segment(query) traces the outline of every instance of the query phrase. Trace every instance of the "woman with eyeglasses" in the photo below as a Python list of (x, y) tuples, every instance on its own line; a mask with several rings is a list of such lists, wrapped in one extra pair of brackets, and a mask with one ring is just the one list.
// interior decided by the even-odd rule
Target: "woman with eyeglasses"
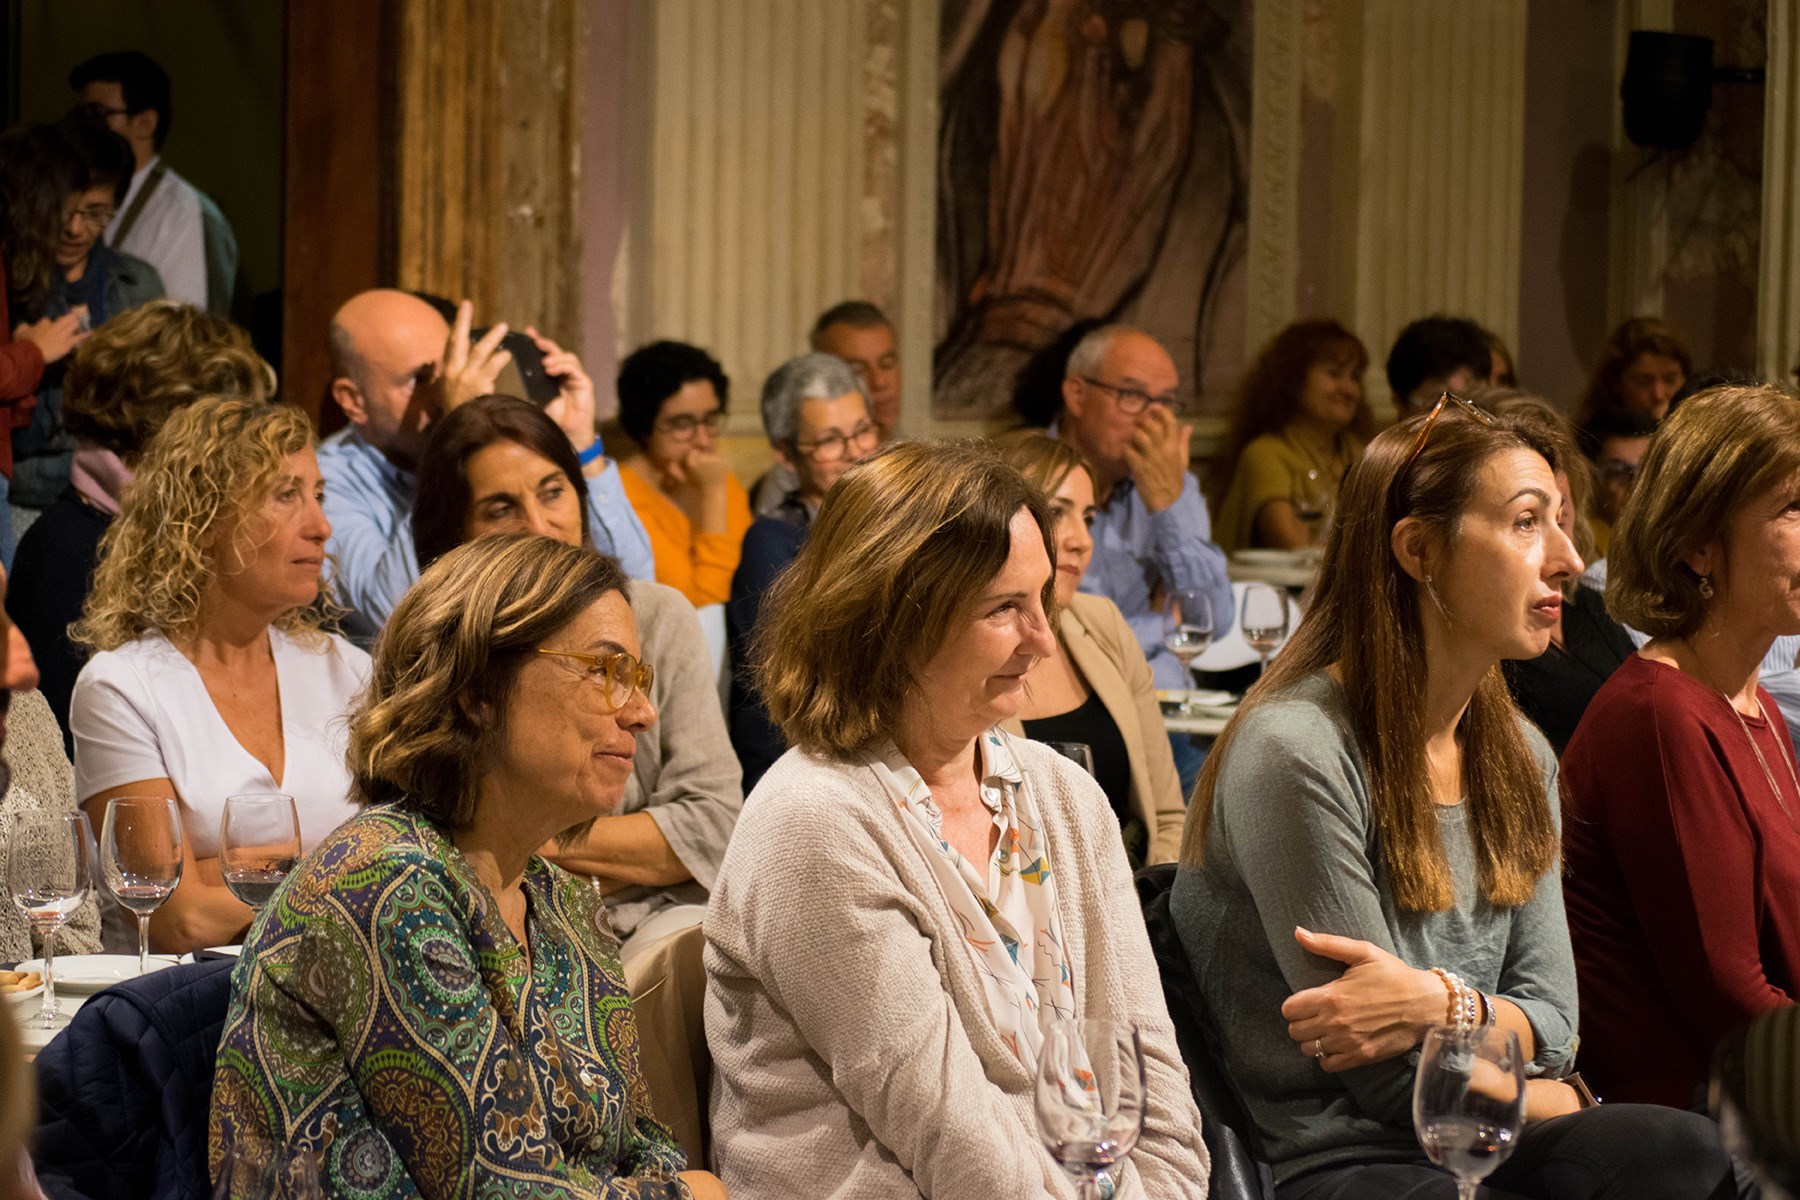
[(714, 1176), (689, 1169), (672, 1135), (653, 1115), (617, 948), (599, 891), (538, 853), (552, 839), (572, 840), (620, 806), (639, 737), (656, 719), (624, 576), (615, 560), (541, 536), (480, 538), (435, 562), (400, 602), (380, 636), (369, 687), (350, 717), (348, 761), (363, 810), (306, 857), (264, 907), (237, 965), (215, 1073), (209, 1146), (215, 1172), (242, 1149), (315, 1154), (327, 1195), (447, 1197), (494, 1194), (716, 1199), (726, 1195)]
[[(83, 311), (87, 328), (96, 327), (123, 312), (164, 296), (163, 283), (152, 265), (107, 246), (101, 235), (130, 183), (135, 164), (128, 143), (102, 125), (80, 117), (70, 117), (56, 127), (81, 173), (75, 189), (64, 196), (55, 246), (55, 270), (42, 304), (42, 314), (52, 318)], [(74, 440), (63, 427), (62, 385), (65, 362), (47, 368), (38, 387), (38, 400), (27, 425), (12, 432), (11, 504), (35, 510), (47, 509), (69, 484)]]
[(760, 402), (762, 422), (777, 462), (791, 469), (797, 484), (768, 514), (757, 518), (744, 538), (742, 559), (734, 576), (726, 610), (728, 642), (734, 670), (729, 697), (731, 739), (743, 770), (743, 787), (747, 794), (787, 747), (784, 739), (771, 720), (750, 678), (750, 646), (766, 591), (798, 554), (826, 493), (848, 469), (872, 454), (881, 442), (862, 381), (846, 361), (825, 353), (809, 353), (784, 362), (766, 379)]
[(1373, 431), (1373, 420), (1362, 386), (1369, 359), (1361, 340), (1335, 320), (1298, 321), (1284, 328), (1263, 349), (1241, 383), (1231, 441), (1233, 475), (1220, 503), (1214, 531), (1218, 544), (1228, 552), (1248, 548), (1297, 549), (1317, 544), (1342, 481)]
[(1486, 1180), (1490, 1195), (1548, 1200), (1679, 1200), (1736, 1194), (1717, 1128), (1698, 1115), (1633, 1104), (1585, 1108), (1582, 1092), (1564, 1080), (1575, 1064), (1577, 996), (1559, 871), (1556, 758), (1510, 700), (1499, 663), (1543, 654), (1562, 601), (1559, 588), (1582, 564), (1558, 521), (1557, 448), (1515, 417), (1493, 417), (1445, 395), (1433, 410), (1379, 434), (1346, 479), (1311, 608), (1286, 648), (1251, 692), (1207, 759), (1193, 801), (1170, 907), (1232, 1078), (1262, 1135), (1280, 1200), (1420, 1200), (1457, 1195), (1455, 1180), (1425, 1160), (1410, 1114), (1416, 1051), (1434, 1025), (1496, 1025), (1515, 1034), (1527, 1064), (1526, 1125), (1509, 1158)]
[(618, 379), (619, 423), (638, 446), (637, 452), (623, 458), (621, 479), (627, 495), (650, 536), (658, 581), (678, 589), (695, 607), (726, 602), (752, 516), (747, 493), (717, 450), (729, 395), (729, 381), (718, 362), (704, 350), (681, 342), (658, 341), (635, 350), (621, 365)]

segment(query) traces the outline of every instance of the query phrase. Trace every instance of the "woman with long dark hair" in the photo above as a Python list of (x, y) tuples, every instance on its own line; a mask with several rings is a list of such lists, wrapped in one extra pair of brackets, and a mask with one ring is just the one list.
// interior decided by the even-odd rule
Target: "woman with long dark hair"
[(1498, 663), (1543, 654), (1562, 601), (1559, 586), (1583, 565), (1558, 521), (1555, 450), (1530, 423), (1486, 414), (1446, 395), (1432, 411), (1380, 434), (1346, 480), (1313, 603), (1295, 636), (1250, 694), (1207, 760), (1192, 805), (1171, 908), (1232, 1074), (1272, 1158), (1279, 1200), (1454, 1196), (1454, 1180), (1425, 1162), (1409, 1114), (1416, 1049), (1432, 1026), (1493, 1024), (1516, 1034), (1527, 1066), (1526, 1126), (1510, 1158), (1489, 1177), (1490, 1195), (1566, 1199), (1731, 1196), (1733, 1178), (1715, 1126), (1693, 1113), (1624, 1104), (1584, 1110), (1580, 1090), (1566, 1082), (1576, 1051), (1576, 984), (1559, 880), (1555, 756), (1510, 700)]

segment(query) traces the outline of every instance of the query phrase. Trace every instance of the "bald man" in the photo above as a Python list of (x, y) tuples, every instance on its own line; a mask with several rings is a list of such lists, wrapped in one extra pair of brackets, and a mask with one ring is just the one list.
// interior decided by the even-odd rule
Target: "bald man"
[[(353, 637), (370, 640), (418, 574), (410, 514), (416, 487), (414, 472), (432, 419), (492, 390), (512, 356), (499, 347), (507, 326), (498, 324), (471, 346), (472, 305), (462, 302), (453, 328), (431, 305), (402, 290), (378, 289), (352, 296), (336, 313), (329, 328), (334, 374), (330, 391), (350, 424), (321, 445), (318, 458), (327, 485), (324, 506), (333, 530), (328, 549), (337, 563), (334, 577), (340, 600), (352, 609), (344, 624)], [(649, 538), (625, 496), (615, 464), (603, 455), (596, 431), (594, 390), (577, 357), (529, 328), (525, 331), (543, 352), (546, 373), (560, 381), (560, 392), (544, 411), (566, 433), (584, 468), (592, 537), (597, 549), (619, 558), (630, 577), (654, 578)]]
[(1188, 463), (1191, 428), (1180, 423), (1179, 373), (1161, 343), (1140, 330), (1117, 325), (1098, 328), (1082, 339), (1068, 357), (1057, 435), (1083, 452), (1093, 466), (1098, 512), (1093, 526), (1094, 554), (1080, 589), (1112, 598), (1130, 622), (1161, 687), (1191, 687), (1185, 671), (1164, 645), (1165, 625), (1162, 601), (1171, 590), (1200, 591), (1210, 598), (1214, 630), (1228, 629), (1234, 611), (1224, 554), (1210, 539), (1210, 516)]

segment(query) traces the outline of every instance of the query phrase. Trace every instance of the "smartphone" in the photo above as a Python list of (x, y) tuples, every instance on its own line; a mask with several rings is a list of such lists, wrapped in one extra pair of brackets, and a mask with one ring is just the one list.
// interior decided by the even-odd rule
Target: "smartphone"
[[(558, 396), (561, 388), (557, 378), (548, 375), (544, 368), (544, 354), (530, 337), (519, 331), (509, 331), (501, 340), (501, 346), (511, 354), (514, 367), (519, 374), (526, 399), (541, 406), (546, 405)], [(429, 304), (441, 314), (448, 323), (454, 325), (458, 306), (447, 298), (415, 291), (411, 294)], [(473, 328), (470, 333), (471, 344), (480, 340), (492, 327)]]

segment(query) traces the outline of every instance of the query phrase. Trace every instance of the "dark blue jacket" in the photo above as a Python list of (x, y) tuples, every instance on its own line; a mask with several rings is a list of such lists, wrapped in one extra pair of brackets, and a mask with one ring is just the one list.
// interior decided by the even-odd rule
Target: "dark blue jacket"
[(208, 1200), (207, 1142), (214, 1062), (229, 1001), (232, 960), (179, 965), (117, 985), (88, 1001), (37, 1058), (40, 1113), (33, 1155), (42, 1188), (52, 1200)]
[(809, 512), (792, 496), (772, 515), (759, 517), (746, 533), (726, 608), (728, 644), (732, 675), (727, 714), (731, 741), (743, 770), (743, 790), (746, 795), (787, 748), (784, 738), (773, 723), (754, 688), (751, 676), (750, 647), (764, 595), (775, 579), (797, 555), (806, 538)]

